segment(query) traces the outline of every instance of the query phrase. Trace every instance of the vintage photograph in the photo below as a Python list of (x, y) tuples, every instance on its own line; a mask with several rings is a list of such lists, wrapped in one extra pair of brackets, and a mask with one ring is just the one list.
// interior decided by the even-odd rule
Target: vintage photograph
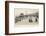
[(15, 1), (6, 1), (5, 4), (5, 34), (8, 35), (14, 35), (25, 34), (29, 34), (40, 33), (44, 33), (45, 31), (45, 3), (42, 3), (38, 2), (40, 3), (36, 2), (27, 2)]
[(28, 27), (31, 26), (29, 27), (34, 26), (36, 25), (36, 27), (39, 23), (39, 9), (35, 9), (27, 8), (16, 8), (14, 9), (15, 15), (14, 13), (15, 17), (15, 27), (25, 27), (23, 26), (27, 27), (26, 26)]

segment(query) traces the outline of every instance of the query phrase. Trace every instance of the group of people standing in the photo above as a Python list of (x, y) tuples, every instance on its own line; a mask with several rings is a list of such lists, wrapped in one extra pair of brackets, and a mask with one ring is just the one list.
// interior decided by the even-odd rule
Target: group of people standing
[(18, 15), (15, 19), (15, 23), (16, 23), (23, 20), (27, 18), (29, 19), (29, 21), (28, 19), (29, 23), (34, 22), (38, 22), (39, 16), (37, 12), (34, 16), (34, 14), (30, 15), (32, 14), (26, 15), (25, 16), (22, 12), (19, 17)]

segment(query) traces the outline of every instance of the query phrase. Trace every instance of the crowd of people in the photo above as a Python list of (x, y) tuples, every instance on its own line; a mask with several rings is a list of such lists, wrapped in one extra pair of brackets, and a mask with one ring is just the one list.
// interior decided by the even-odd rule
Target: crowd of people
[(15, 19), (15, 23), (16, 23), (23, 20), (27, 18), (30, 19), (27, 21), (32, 22), (38, 22), (39, 17), (38, 13), (36, 13), (25, 15), (22, 13), (18, 16), (17, 15)]

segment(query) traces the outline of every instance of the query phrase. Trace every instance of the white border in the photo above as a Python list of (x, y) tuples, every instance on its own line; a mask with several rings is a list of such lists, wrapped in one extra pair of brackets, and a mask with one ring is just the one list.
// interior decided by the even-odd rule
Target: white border
[[(9, 6), (9, 31), (10, 33), (14, 33), (27, 32), (36, 32), (43, 31), (43, 5), (30, 4), (24, 4), (14, 3), (10, 3)], [(14, 23), (15, 25), (14, 20), (15, 16), (14, 15), (14, 8), (30, 8), (35, 9), (39, 9), (39, 26), (26, 28), (19, 27), (15, 27), (15, 30), (14, 27)], [(11, 12), (11, 10), (12, 10), (12, 11)]]

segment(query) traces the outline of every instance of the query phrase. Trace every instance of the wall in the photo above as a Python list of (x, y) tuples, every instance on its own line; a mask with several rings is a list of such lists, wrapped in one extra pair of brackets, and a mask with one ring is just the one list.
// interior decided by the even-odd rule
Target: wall
[[(6, 0), (0, 0), (0, 36), (6, 36), (4, 33), (5, 33), (5, 2)], [(45, 33), (40, 33), (40, 34), (24, 34), (24, 35), (11, 35), (11, 36), (46, 36), (46, 32)], [(46, 3), (46, 0), (12, 0), (13, 1), (43, 2)], [(45, 15), (46, 15), (46, 12), (45, 12)], [(10, 36), (10, 35), (7, 35), (7, 36)], [(9, 1), (9, 0), (6, 1)], [(46, 7), (45, 8), (46, 9)], [(46, 6), (46, 5), (45, 5)], [(46, 17), (45, 17), (46, 18)], [(46, 19), (45, 20), (46, 20)], [(46, 26), (46, 25), (45, 25)]]

